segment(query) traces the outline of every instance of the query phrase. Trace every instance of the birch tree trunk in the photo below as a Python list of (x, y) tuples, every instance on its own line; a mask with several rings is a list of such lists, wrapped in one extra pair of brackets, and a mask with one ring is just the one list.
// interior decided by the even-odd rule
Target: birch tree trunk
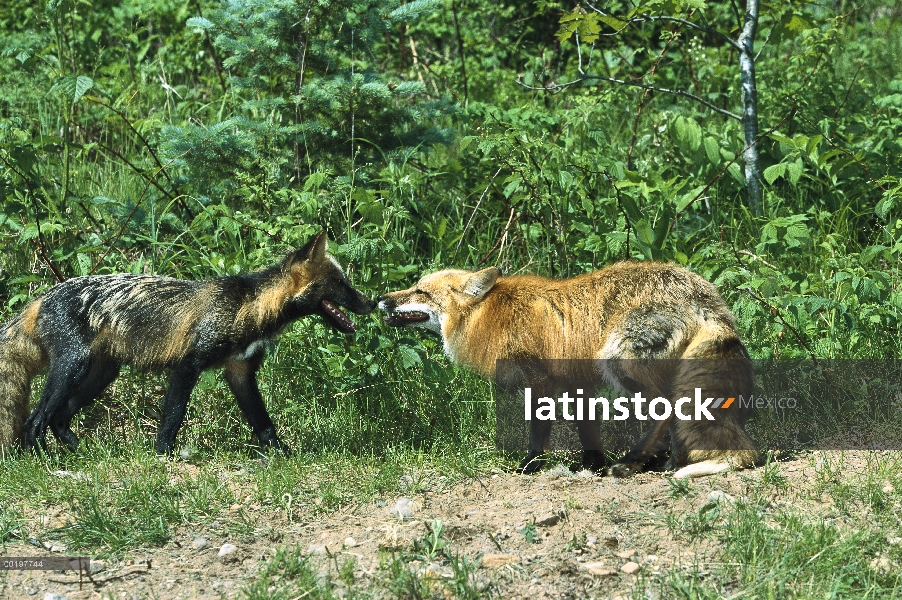
[(761, 203), (762, 197), (762, 181), (757, 143), (758, 127), (757, 93), (755, 79), (754, 42), (758, 21), (758, 0), (746, 0), (746, 12), (742, 31), (738, 39), (741, 83), (742, 121), (745, 145), (743, 156), (748, 208), (755, 215), (760, 215), (762, 211)]

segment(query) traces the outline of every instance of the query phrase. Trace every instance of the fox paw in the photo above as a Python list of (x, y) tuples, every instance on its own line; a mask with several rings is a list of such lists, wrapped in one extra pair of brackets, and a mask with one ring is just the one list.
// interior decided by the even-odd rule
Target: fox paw
[(544, 453), (540, 452), (530, 451), (525, 459), (522, 461), (517, 469), (518, 473), (527, 474), (532, 474), (537, 472), (545, 466), (546, 461), (542, 458)]
[(575, 472), (582, 470), (588, 470), (594, 473), (602, 473), (604, 470), (604, 456), (601, 451), (591, 450), (585, 450), (583, 453), (581, 463), (577, 463), (571, 466), (570, 471)]
[(71, 452), (76, 452), (79, 445), (79, 439), (76, 434), (67, 428), (65, 431), (58, 432), (54, 432), (58, 440)]
[(290, 457), (292, 454), (291, 448), (286, 444), (277, 438), (275, 438), (267, 443), (263, 444), (264, 449), (276, 451), (280, 453), (286, 457)]
[(630, 463), (618, 462), (607, 469), (607, 475), (619, 478), (624, 478), (629, 477), (641, 471), (642, 465), (635, 463)]

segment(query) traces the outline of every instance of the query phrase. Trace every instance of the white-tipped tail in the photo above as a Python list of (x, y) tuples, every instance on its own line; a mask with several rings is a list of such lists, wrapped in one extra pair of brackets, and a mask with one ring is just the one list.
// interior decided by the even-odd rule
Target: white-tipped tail
[(730, 470), (731, 468), (730, 464), (724, 461), (717, 461), (709, 460), (688, 465), (680, 469), (674, 473), (673, 478), (678, 479), (702, 477), (719, 473)]

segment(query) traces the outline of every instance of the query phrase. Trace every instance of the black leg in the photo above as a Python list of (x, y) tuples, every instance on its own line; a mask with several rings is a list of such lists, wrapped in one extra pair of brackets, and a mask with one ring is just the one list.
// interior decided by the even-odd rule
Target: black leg
[(262, 361), (262, 356), (247, 361), (231, 360), (227, 361), (224, 374), (227, 382), (236, 398), (238, 404), (260, 442), (262, 446), (275, 448), (286, 454), (290, 454), (290, 449), (278, 437), (273, 423), (266, 409), (256, 381), (256, 373)]
[(192, 390), (195, 386), (199, 377), (201, 370), (192, 364), (181, 364), (173, 370), (170, 383), (165, 400), (162, 417), (157, 434), (156, 451), (160, 454), (170, 454), (173, 450), (175, 438), (183, 422)]
[(538, 420), (534, 415), (530, 425), (527, 456), (521, 463), (519, 470), (525, 474), (530, 474), (538, 471), (544, 466), (545, 461), (540, 459), (546, 451), (550, 437), (552, 422), (550, 421)]
[(87, 406), (97, 398), (118, 375), (120, 370), (120, 365), (111, 361), (94, 359), (88, 374), (78, 390), (54, 413), (50, 423), (51, 429), (58, 440), (68, 446), (70, 450), (75, 451), (79, 442), (78, 437), (70, 430), (70, 423), (73, 416), (82, 408)]
[(45, 448), (45, 440), (46, 430), (56, 412), (62, 407), (67, 399), (78, 394), (79, 389), (86, 377), (90, 367), (90, 355), (86, 349), (67, 349), (65, 356), (61, 356), (53, 360), (48, 372), (44, 389), (41, 398), (32, 413), (27, 420), (24, 427), (24, 440), (26, 447), (33, 447), (37, 445)]

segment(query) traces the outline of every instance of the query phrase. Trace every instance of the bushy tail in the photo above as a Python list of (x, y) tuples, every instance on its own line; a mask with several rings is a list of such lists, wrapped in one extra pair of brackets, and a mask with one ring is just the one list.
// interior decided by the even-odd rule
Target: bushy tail
[(0, 327), (0, 450), (6, 450), (21, 438), (23, 425), (28, 416), (31, 385), (33, 378), (46, 367), (48, 360), (47, 353), (36, 334), (35, 325), (40, 301), (35, 301), (21, 313)]

